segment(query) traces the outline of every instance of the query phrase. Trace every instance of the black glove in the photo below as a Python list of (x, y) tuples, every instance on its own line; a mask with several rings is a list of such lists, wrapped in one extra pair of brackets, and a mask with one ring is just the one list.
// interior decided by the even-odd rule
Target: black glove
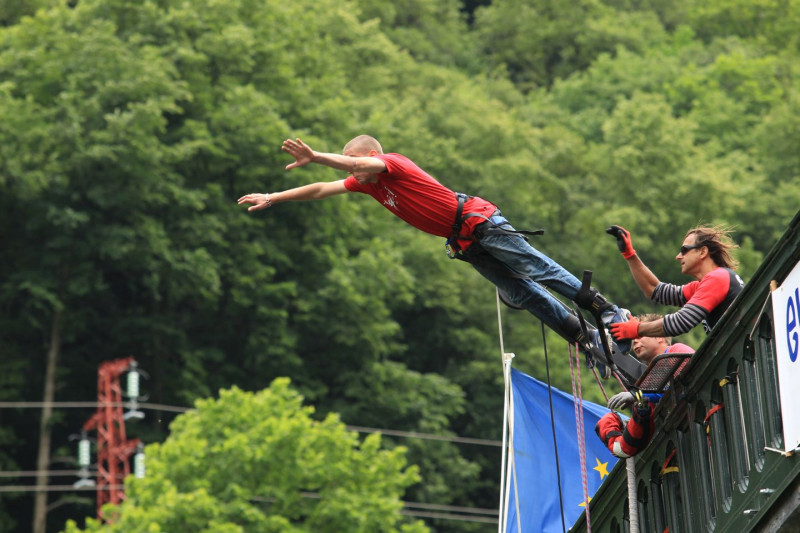
[(636, 255), (636, 253), (632, 245), (629, 231), (620, 226), (613, 225), (606, 230), (605, 232), (615, 237), (617, 241), (617, 245), (622, 255), (626, 260)]

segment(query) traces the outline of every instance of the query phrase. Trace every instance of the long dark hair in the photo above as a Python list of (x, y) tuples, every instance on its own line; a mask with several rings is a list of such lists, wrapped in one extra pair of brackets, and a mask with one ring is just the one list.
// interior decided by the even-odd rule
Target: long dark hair
[(704, 246), (708, 248), (709, 254), (714, 262), (719, 266), (736, 270), (739, 265), (738, 261), (731, 255), (731, 251), (739, 246), (734, 242), (730, 236), (732, 229), (727, 226), (718, 225), (714, 226), (699, 226), (689, 230), (685, 236), (695, 235), (695, 245)]

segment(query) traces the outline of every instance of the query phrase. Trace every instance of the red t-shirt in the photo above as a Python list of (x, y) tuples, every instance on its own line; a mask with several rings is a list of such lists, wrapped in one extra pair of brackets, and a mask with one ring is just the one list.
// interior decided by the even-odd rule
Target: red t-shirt
[(744, 284), (740, 277), (731, 268), (717, 267), (698, 281), (694, 281), (683, 286), (682, 291), (687, 301), (687, 305), (691, 304), (701, 307), (710, 314), (706, 319), (708, 331), (718, 322), (722, 315), (742, 289)]
[(715, 308), (721, 303), (727, 293), (730, 281), (727, 272), (721, 268), (716, 268), (703, 277), (701, 281), (694, 281), (684, 285), (682, 289), (683, 294), (689, 304), (693, 304), (701, 307), (709, 312)]
[[(454, 192), (437, 181), (406, 157), (399, 154), (392, 153), (373, 156), (384, 161), (387, 171), (380, 174), (377, 183), (359, 183), (353, 176), (349, 176), (343, 184), (350, 192), (358, 192), (370, 195), (395, 215), (416, 228), (430, 234), (442, 237), (450, 237), (456, 216), (458, 201)], [(475, 226), (485, 221), (498, 207), (478, 197), (471, 197), (465, 202), (462, 212), (462, 216), (468, 213), (478, 213), (483, 216), (468, 217), (464, 222), (460, 234), (464, 236), (470, 236)], [(459, 240), (460, 247), (465, 250), (472, 242), (468, 240)]]

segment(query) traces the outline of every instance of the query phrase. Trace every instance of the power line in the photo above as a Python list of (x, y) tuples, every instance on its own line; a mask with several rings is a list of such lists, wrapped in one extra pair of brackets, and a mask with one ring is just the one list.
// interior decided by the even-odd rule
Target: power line
[[(477, 514), (492, 515), (496, 513), (497, 509), (489, 509), (438, 504), (403, 501), (405, 508)], [(9, 486), (0, 485), (0, 489), (5, 489), (6, 492), (17, 490), (27, 492), (38, 490), (57, 490), (68, 487), (74, 487), (70, 485), (23, 485)], [(33, 477), (40, 473), (39, 471), (0, 471), (0, 477)], [(86, 473), (79, 470), (60, 470), (43, 472), (52, 477), (65, 476), (76, 476)], [(320, 493), (304, 491), (299, 494), (303, 497), (309, 499), (321, 499)], [(253, 497), (252, 501), (273, 502), (276, 498)], [(74, 490), (95, 490), (97, 487), (81, 487)], [(96, 476), (97, 472), (89, 471), (89, 476)]]
[[(381, 433), (382, 435), (443, 441), (464, 444), (468, 444), (498, 447), (502, 447), (502, 441), (455, 436), (448, 436), (390, 429), (386, 429), (347, 425), (346, 429), (362, 433)], [(57, 408), (90, 408), (127, 406), (127, 402), (94, 402), (0, 402), (0, 408), (42, 408), (46, 407)], [(193, 408), (150, 403), (137, 403), (138, 408), (160, 411), (182, 413), (190, 410)]]
[(0, 492), (18, 493), (31, 492), (56, 492), (79, 491), (91, 491), (95, 492), (99, 490), (122, 490), (125, 485), (108, 485), (100, 489), (96, 486), (79, 487), (75, 487), (72, 485), (0, 485)]
[[(46, 407), (59, 408), (87, 408), (110, 407), (126, 407), (132, 404), (128, 402), (108, 402), (86, 401), (60, 402), (55, 401), (51, 402), (0, 402), (0, 408), (42, 408)], [(164, 411), (182, 413), (190, 410), (193, 408), (150, 403), (136, 403), (137, 407), (144, 408), (156, 411)]]
[[(496, 509), (487, 509), (402, 501), (404, 508), (400, 511), (402, 515), (418, 518), (438, 519), (484, 523), (497, 523)], [(71, 485), (0, 485), (0, 493), (60, 492), (87, 491), (97, 491), (98, 487), (94, 486), (88, 487), (75, 487)], [(302, 492), (301, 497), (312, 499), (321, 499), (318, 493)], [(124, 485), (109, 485), (100, 490), (122, 490)], [(254, 497), (250, 501), (269, 502), (275, 498), (262, 498)], [(18, 474), (22, 472), (0, 472), (0, 476), (12, 477), (8, 474)], [(74, 471), (56, 471), (55, 474), (66, 475)], [(31, 473), (27, 471), (22, 473)]]
[[(497, 513), (497, 509), (490, 509), (415, 502), (402, 501), (404, 507), (414, 512), (424, 512), (419, 510), (454, 512), (479, 515), (493, 515)], [(74, 490), (78, 491), (91, 490), (97, 490), (97, 486), (87, 487), (75, 487), (71, 485), (0, 485), (0, 492), (21, 492)], [(33, 471), (20, 472), (6, 471), (0, 473), (0, 477), (14, 477), (21, 474), (27, 475), (37, 473)], [(308, 499), (322, 499), (321, 494), (314, 492), (300, 492), (301, 497)], [(72, 475), (78, 475), (79, 471), (63, 470), (59, 471), (47, 472), (57, 475), (65, 476)], [(252, 497), (251, 501), (271, 503), (277, 498)], [(119, 485), (115, 488), (123, 487)]]
[(365, 433), (379, 433), (391, 436), (397, 436), (409, 438), (415, 438), (444, 441), (466, 444), (472, 444), (498, 447), (502, 446), (501, 441), (453, 436), (444, 436), (432, 434), (386, 429), (371, 428), (347, 425), (347, 429), (358, 432)]
[[(493, 516), (497, 513), (497, 509), (490, 509), (478, 508), (426, 503), (401, 501), (405, 508), (412, 509), (412, 512), (423, 512), (414, 509), (421, 509), (441, 511), (454, 512), (489, 515)], [(299, 493), (303, 498), (310, 499), (322, 499), (321, 495), (316, 492), (303, 491)], [(253, 497), (250, 501), (255, 501), (269, 503), (276, 501), (276, 497)]]
[(440, 513), (434, 513), (421, 511), (417, 512), (412, 512), (401, 510), (401, 514), (408, 516), (420, 518), (440, 519), (473, 522), (489, 523), (498, 524), (498, 518), (482, 517), (464, 515), (460, 515)]
[[(496, 510), (410, 502), (403, 502), (404, 508), (401, 513), (407, 516), (425, 519), (435, 519), (497, 524)], [(451, 442), (455, 443), (499, 447), (503, 446), (501, 441), (454, 436), (447, 436), (418, 432), (345, 425), (348, 430), (363, 433), (379, 433), (389, 436)], [(65, 409), (72, 408), (125, 407), (130, 404), (123, 402), (76, 402), (0, 402), (0, 408), (40, 408), (48, 407)], [(71, 485), (48, 485), (44, 486), (28, 485), (0, 485), (0, 493), (91, 491), (96, 491), (98, 487), (75, 487)], [(151, 403), (138, 403), (137, 408), (166, 412), (183, 413), (193, 408)], [(40, 471), (0, 471), (0, 477), (31, 477), (37, 475)], [(45, 472), (49, 477), (79, 475), (79, 471), (71, 470)], [(319, 498), (313, 493), (302, 493), (305, 498)], [(123, 486), (109, 486), (107, 490), (120, 490)], [(96, 472), (89, 475), (96, 476)]]
[[(25, 477), (36, 477), (40, 475), (46, 475), (50, 477), (69, 476), (80, 476), (83, 472), (79, 470), (69, 470), (47, 471), (40, 471), (36, 470), (34, 471), (0, 471), (0, 478)], [(89, 474), (96, 477), (96, 472), (91, 472), (90, 470)]]
[(405, 508), (415, 508), (429, 510), (434, 510), (465, 513), (490, 515), (493, 516), (497, 514), (497, 509), (487, 509), (437, 504), (410, 502), (403, 501)]

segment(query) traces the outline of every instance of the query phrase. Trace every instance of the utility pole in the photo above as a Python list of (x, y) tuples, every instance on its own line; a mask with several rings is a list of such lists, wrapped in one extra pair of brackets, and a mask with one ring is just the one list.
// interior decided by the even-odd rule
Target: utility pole
[[(48, 485), (48, 477), (47, 472), (50, 468), (51, 431), (50, 422), (52, 414), (52, 404), (54, 400), (57, 362), (61, 345), (61, 330), (62, 310), (57, 308), (54, 314), (49, 346), (45, 368), (45, 384), (43, 396), (43, 406), (40, 424), (40, 432), (37, 462), (37, 470), (36, 485), (42, 487)], [(45, 533), (46, 529), (47, 503), (48, 493), (44, 491), (36, 492), (34, 503), (34, 512), (32, 528), (33, 533)]]
[[(131, 371), (135, 373), (137, 366), (135, 360), (131, 357), (101, 363), (98, 372), (98, 410), (82, 427), (85, 432), (97, 430), (97, 518), (104, 519), (102, 508), (106, 503), (119, 504), (124, 498), (123, 480), (131, 472), (129, 459), (141, 446), (141, 441), (137, 439), (126, 439), (125, 420), (129, 418), (142, 418), (143, 414), (135, 410), (123, 415), (122, 395), (120, 383), (120, 377), (123, 373)], [(138, 380), (137, 382), (135, 396), (138, 396)], [(130, 400), (134, 408), (136, 398)], [(132, 381), (129, 376), (129, 390)]]

